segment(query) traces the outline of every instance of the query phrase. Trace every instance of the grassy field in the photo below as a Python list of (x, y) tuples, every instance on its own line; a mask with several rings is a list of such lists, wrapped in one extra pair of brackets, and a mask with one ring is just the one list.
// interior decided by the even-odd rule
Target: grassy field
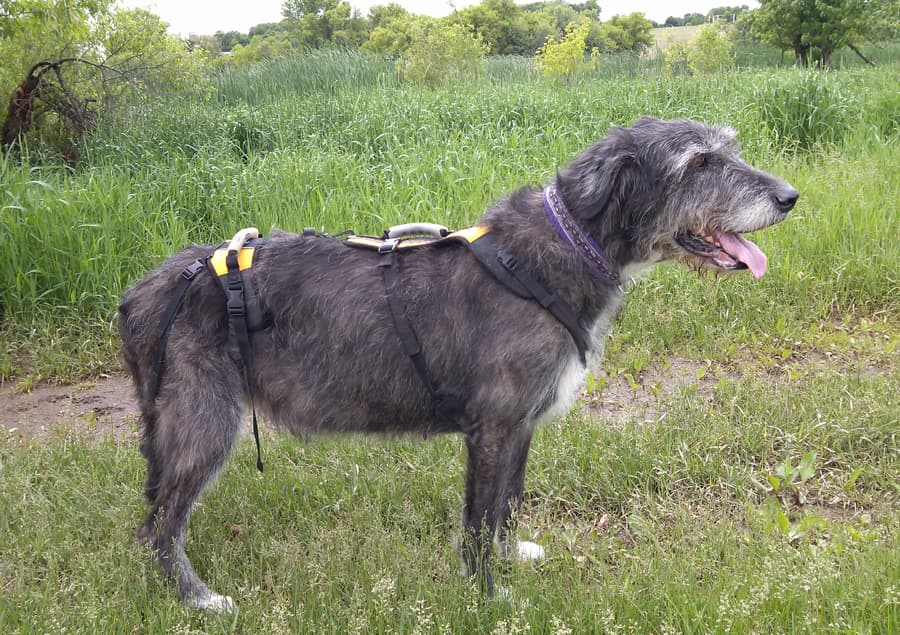
[(700, 31), (701, 25), (657, 28), (651, 29), (651, 34), (654, 38), (656, 51), (664, 51), (673, 44), (680, 43), (686, 44), (692, 41)]
[[(518, 185), (541, 181), (609, 128), (646, 114), (724, 122), (735, 127), (750, 162), (786, 177), (802, 194), (789, 220), (753, 238), (771, 258), (766, 278), (701, 276), (677, 264), (660, 268), (640, 281), (616, 327), (603, 366), (592, 371), (583, 402), (570, 416), (538, 431), (519, 531), (548, 548), (549, 558), (540, 565), (499, 566), (499, 583), (512, 589), (510, 600), (484, 601), (458, 573), (451, 544), (458, 531), (464, 450), (460, 440), (316, 439), (302, 443), (265, 436), (267, 473), (253, 471), (252, 443), (246, 442), (196, 512), (187, 545), (191, 558), (213, 588), (233, 596), (241, 610), (233, 617), (200, 616), (180, 606), (132, 535), (142, 516), (142, 462), (134, 443), (92, 440), (69, 428), (40, 441), (0, 436), (0, 632), (44, 632), (579, 633), (893, 633), (900, 631), (900, 375), (898, 371), (900, 223), (900, 67), (818, 73), (790, 69), (737, 71), (705, 78), (665, 79), (655, 65), (619, 60), (567, 88), (543, 83), (519, 60), (493, 60), (482, 78), (436, 90), (401, 84), (390, 67), (341, 53), (290, 60), (221, 78), (212, 102), (162, 103), (137, 109), (93, 140), (76, 166), (0, 157), (0, 335), (0, 379), (26, 390), (40, 380), (79, 380), (119, 371), (112, 328), (117, 298), (126, 287), (186, 242), (219, 243), (240, 227), (374, 231), (412, 218), (466, 226), (493, 200)], [(600, 417), (614, 385), (635, 398), (617, 417)], [(677, 371), (691, 381), (679, 386), (665, 379)]]

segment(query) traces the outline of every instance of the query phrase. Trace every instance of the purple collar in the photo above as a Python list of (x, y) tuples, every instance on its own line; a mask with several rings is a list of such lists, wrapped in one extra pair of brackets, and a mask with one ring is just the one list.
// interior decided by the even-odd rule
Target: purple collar
[(551, 183), (543, 191), (544, 208), (561, 238), (578, 252), (593, 275), (601, 281), (611, 286), (617, 286), (620, 282), (619, 274), (617, 265), (609, 259), (600, 247), (569, 213), (560, 197), (555, 183)]

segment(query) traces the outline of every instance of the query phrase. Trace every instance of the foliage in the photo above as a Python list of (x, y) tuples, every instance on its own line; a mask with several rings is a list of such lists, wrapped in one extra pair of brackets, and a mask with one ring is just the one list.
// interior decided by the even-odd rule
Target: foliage
[(589, 22), (585, 20), (575, 23), (571, 23), (566, 29), (565, 36), (558, 42), (549, 37), (543, 47), (537, 51), (535, 58), (536, 66), (545, 77), (556, 79), (561, 79), (568, 83), (579, 73), (590, 71), (595, 68), (598, 60), (598, 49), (592, 49), (589, 60), (585, 61), (586, 47), (586, 41), (590, 27)]
[(209, 55), (199, 47), (192, 51), (183, 41), (166, 34), (166, 24), (147, 10), (118, 8), (109, 0), (62, 2), (43, 0), (25, 0), (5, 4), (0, 19), (0, 56), (10, 62), (0, 69), (0, 95), (12, 95), (11, 102), (17, 104), (4, 123), (3, 144), (7, 145), (31, 129), (68, 155), (84, 133), (94, 125), (98, 112), (108, 112), (128, 101), (135, 102), (163, 92), (204, 94), (207, 86), (203, 73), (209, 62)]
[(219, 50), (223, 52), (231, 51), (235, 45), (239, 44), (245, 46), (249, 44), (251, 35), (243, 34), (235, 30), (226, 32), (218, 31), (213, 35), (219, 41)]
[(230, 61), (235, 67), (241, 68), (265, 60), (270, 60), (290, 55), (294, 49), (286, 33), (279, 31), (275, 31), (270, 34), (264, 35), (254, 35), (246, 46), (239, 44), (233, 46)]
[(328, 43), (357, 48), (367, 39), (367, 25), (359, 12), (354, 10), (346, 0), (284, 0), (282, 7), (282, 13), (300, 47), (318, 48)]
[(0, 68), (0, 95), (9, 95), (15, 85), (22, 81), (31, 67), (40, 60), (77, 56), (85, 49), (96, 45), (96, 38), (91, 25), (112, 10), (112, 0), (73, 0), (69, 2), (55, 2), (51, 0), (4, 0), (0, 7), (0, 59), (4, 60)]
[(709, 24), (702, 26), (697, 36), (688, 46), (688, 66), (693, 74), (706, 74), (723, 70), (732, 66), (734, 61), (732, 31), (729, 27), (719, 24)]
[(639, 54), (646, 52), (655, 41), (651, 33), (653, 26), (643, 13), (635, 12), (625, 16), (615, 16), (600, 25), (599, 32), (603, 42), (603, 51), (620, 52), (628, 51)]
[(432, 85), (442, 84), (453, 78), (474, 76), (483, 68), (487, 47), (479, 36), (459, 24), (436, 24), (416, 37), (398, 62), (404, 79), (412, 83)]
[(396, 58), (412, 44), (414, 36), (424, 31), (426, 25), (431, 19), (413, 16), (400, 4), (392, 3), (384, 6), (376, 6), (371, 9), (369, 15), (369, 20), (371, 28), (367, 41), (361, 46), (361, 51), (374, 53), (391, 58)]
[(673, 42), (668, 45), (663, 54), (666, 72), (669, 76), (684, 74), (690, 74), (689, 60), (691, 49), (690, 43), (686, 42)]
[(824, 67), (830, 67), (832, 54), (840, 48), (865, 40), (875, 40), (896, 37), (900, 23), (900, 0), (761, 0), (761, 7), (742, 16), (743, 28), (760, 40), (784, 50), (792, 51), (798, 64), (806, 66), (812, 63)]
[(699, 75), (712, 73), (724, 70), (733, 66), (734, 62), (734, 29), (729, 25), (720, 22), (703, 25), (699, 30), (696, 36), (689, 42), (672, 42), (663, 53), (666, 71), (668, 75), (687, 74), (695, 74)]

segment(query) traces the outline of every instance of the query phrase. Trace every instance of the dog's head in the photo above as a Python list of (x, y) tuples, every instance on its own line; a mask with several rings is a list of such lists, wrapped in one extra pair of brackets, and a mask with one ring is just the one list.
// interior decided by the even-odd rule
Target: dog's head
[(560, 189), (569, 209), (621, 266), (648, 264), (678, 257), (715, 270), (750, 269), (756, 278), (764, 275), (767, 259), (759, 248), (741, 235), (764, 228), (783, 220), (799, 198), (798, 191), (782, 179), (752, 167), (741, 158), (733, 129), (689, 120), (664, 121), (649, 117), (639, 120), (631, 129), (617, 128), (576, 158), (557, 178)]

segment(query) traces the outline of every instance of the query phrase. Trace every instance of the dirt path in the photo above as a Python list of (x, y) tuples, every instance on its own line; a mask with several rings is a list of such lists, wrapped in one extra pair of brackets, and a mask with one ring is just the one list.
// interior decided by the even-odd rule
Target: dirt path
[(97, 436), (111, 435), (123, 439), (137, 434), (138, 409), (129, 379), (124, 374), (100, 377), (95, 381), (72, 385), (40, 385), (27, 392), (18, 391), (12, 386), (0, 388), (0, 435), (17, 435), (27, 438), (49, 437), (70, 431), (81, 432)]
[[(129, 378), (124, 375), (111, 375), (102, 377), (94, 381), (71, 385), (40, 384), (26, 393), (10, 385), (0, 388), (0, 437), (50, 438), (71, 432), (82, 433), (98, 437), (110, 435), (122, 440), (138, 436), (138, 410)], [(696, 379), (698, 363), (686, 361), (671, 364), (665, 371), (648, 370), (641, 374), (635, 389), (623, 375), (609, 379), (601, 394), (583, 394), (585, 405), (602, 420), (613, 425), (627, 421), (651, 421), (660, 417), (654, 390), (668, 392), (678, 390), (688, 385), (696, 385), (702, 394), (712, 385), (712, 378)]]

